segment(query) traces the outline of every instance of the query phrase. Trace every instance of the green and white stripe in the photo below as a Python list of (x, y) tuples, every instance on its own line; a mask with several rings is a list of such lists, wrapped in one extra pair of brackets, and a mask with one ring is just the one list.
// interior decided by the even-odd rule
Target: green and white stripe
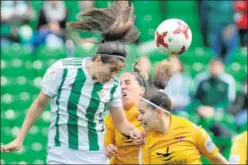
[(103, 150), (104, 148), (104, 131), (103, 133), (104, 126), (103, 117), (103, 113), (106, 109), (107, 103), (117, 95), (117, 88), (119, 84), (113, 81), (105, 84), (104, 85), (94, 81), (89, 76), (84, 64), (85, 60), (83, 60), (83, 65), (81, 60), (81, 65), (78, 65), (80, 60), (76, 59), (67, 59), (65, 60), (61, 60), (61, 64), (59, 66), (63, 68), (62, 79), (58, 84), (59, 88), (56, 96), (51, 99), (52, 119), (49, 131), (49, 146), (55, 146), (68, 147), (74, 149), (94, 151)]

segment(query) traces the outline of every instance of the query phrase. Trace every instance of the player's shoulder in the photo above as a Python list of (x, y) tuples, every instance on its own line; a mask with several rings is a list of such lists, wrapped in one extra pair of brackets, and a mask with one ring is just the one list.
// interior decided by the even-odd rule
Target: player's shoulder
[(64, 59), (60, 59), (54, 62), (50, 67), (50, 68), (54, 68), (61, 69), (71, 66), (81, 66), (82, 64), (82, 62), (83, 58), (62, 58)]
[(187, 119), (184, 118), (184, 117), (172, 115), (172, 119), (174, 120), (174, 124), (175, 123), (181, 127), (188, 128), (189, 129), (193, 129), (198, 128), (198, 126), (192, 122)]
[(72, 68), (82, 68), (82, 63), (84, 58), (73, 58), (69, 57), (71, 58), (66, 58), (59, 60), (59, 62), (63, 68), (69, 68), (67, 69)]

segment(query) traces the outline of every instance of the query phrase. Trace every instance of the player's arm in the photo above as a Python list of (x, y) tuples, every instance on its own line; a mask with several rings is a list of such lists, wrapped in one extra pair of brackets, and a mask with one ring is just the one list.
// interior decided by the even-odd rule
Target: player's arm
[(196, 145), (197, 147), (204, 156), (213, 164), (229, 164), (227, 160), (219, 153), (219, 149), (216, 146), (212, 141), (210, 137), (204, 129), (200, 127), (196, 127), (198, 128), (195, 128), (195, 137)]
[(58, 61), (49, 68), (46, 72), (43, 78), (41, 86), (42, 86), (42, 89), (38, 96), (29, 108), (25, 118), (21, 129), (18, 135), (15, 140), (4, 146), (1, 146), (1, 151), (4, 152), (10, 152), (19, 150), (22, 146), (23, 142), (28, 131), (32, 126), (46, 106), (47, 105), (50, 98), (51, 97), (55, 96), (58, 88), (58, 83), (62, 82), (57, 80), (61, 80), (62, 73), (60, 69), (59, 71), (59, 66), (60, 62)]
[(29, 109), (25, 118), (21, 129), (18, 135), (15, 140), (10, 143), (6, 145), (1, 147), (1, 151), (4, 152), (11, 152), (19, 150), (22, 146), (23, 142), (28, 131), (32, 126), (37, 119), (48, 103), (50, 97), (45, 94), (41, 91), (38, 96), (32, 104)]
[(133, 139), (134, 142), (139, 144), (143, 142), (142, 138), (141, 131), (134, 127), (128, 120), (125, 115), (122, 103), (122, 98), (121, 89), (119, 84), (115, 84), (118, 85), (108, 105), (110, 114), (112, 118), (114, 124), (117, 129), (123, 134), (129, 136)]
[(122, 106), (120, 107), (113, 107), (109, 108), (110, 113), (112, 117), (112, 119), (116, 128), (122, 133), (128, 136), (131, 136), (134, 141), (134, 142), (138, 143), (142, 143), (143, 140), (142, 139), (141, 131), (134, 127), (128, 120), (125, 115), (123, 107)]
[(227, 158), (224, 158), (219, 152), (218, 155), (214, 157), (210, 157), (209, 160), (212, 164), (229, 164), (229, 162), (225, 159)]

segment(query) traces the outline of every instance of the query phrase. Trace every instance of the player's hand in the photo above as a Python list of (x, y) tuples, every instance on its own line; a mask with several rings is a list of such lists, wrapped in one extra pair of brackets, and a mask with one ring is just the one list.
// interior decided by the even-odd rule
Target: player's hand
[(130, 137), (131, 137), (134, 143), (138, 145), (144, 143), (144, 140), (142, 132), (138, 129), (136, 128), (134, 128), (130, 133)]
[(17, 139), (14, 140), (6, 145), (1, 146), (1, 152), (12, 152), (17, 151), (22, 147), (23, 143), (21, 140)]
[(114, 154), (115, 156), (115, 154), (117, 151), (117, 147), (115, 145), (111, 144), (109, 144), (105, 149), (106, 156), (107, 155), (110, 159)]

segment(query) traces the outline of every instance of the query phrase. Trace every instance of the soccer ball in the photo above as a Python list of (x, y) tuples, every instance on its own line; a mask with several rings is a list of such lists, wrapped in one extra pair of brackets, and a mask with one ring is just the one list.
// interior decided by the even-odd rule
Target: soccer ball
[(179, 55), (183, 53), (188, 49), (191, 44), (192, 38), (192, 33), (190, 27), (183, 21), (179, 19), (170, 19), (163, 21), (157, 28), (155, 34), (155, 41), (157, 48), (163, 52), (168, 55)]

